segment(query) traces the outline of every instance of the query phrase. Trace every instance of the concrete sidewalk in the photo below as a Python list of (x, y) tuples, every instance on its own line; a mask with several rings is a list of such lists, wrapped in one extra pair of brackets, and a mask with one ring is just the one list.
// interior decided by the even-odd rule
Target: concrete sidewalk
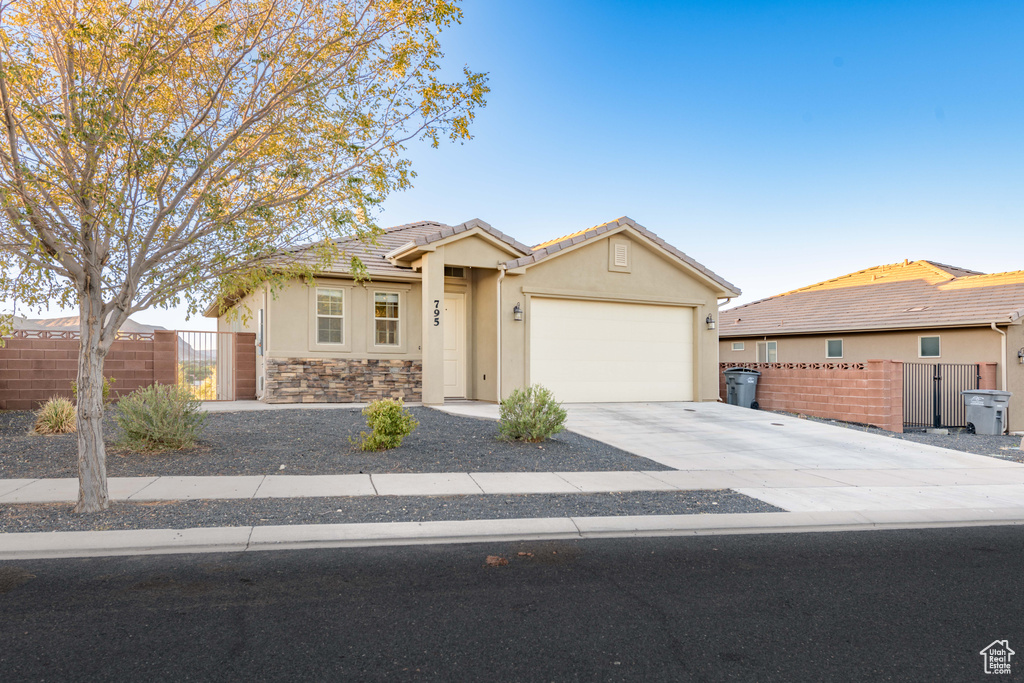
[[(883, 509), (961, 509), (995, 507), (1020, 507), (1024, 515), (1024, 467), (922, 471), (826, 470), (804, 471), (755, 470), (627, 471), (511, 473), (506, 472), (330, 475), (286, 475), (191, 477), (184, 476), (109, 478), (108, 487), (111, 500), (137, 502), (192, 500), (385, 496), (433, 496), (510, 494), (562, 494), (730, 489), (792, 511), (878, 510)], [(78, 479), (0, 479), (0, 504), (71, 503), (77, 500)]]

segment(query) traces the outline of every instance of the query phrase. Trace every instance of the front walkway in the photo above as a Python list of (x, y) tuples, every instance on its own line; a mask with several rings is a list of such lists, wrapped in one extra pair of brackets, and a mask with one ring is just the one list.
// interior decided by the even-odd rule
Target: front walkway
[[(702, 484), (704, 488), (728, 488), (793, 512), (835, 511), (1021, 508), (1024, 516), (1024, 465), (781, 415), (745, 409), (721, 403), (632, 403), (624, 404), (568, 404), (568, 429), (678, 470), (672, 473), (658, 473), (661, 480)], [(497, 419), (498, 408), (495, 404), (447, 404), (442, 410), (463, 416)]]

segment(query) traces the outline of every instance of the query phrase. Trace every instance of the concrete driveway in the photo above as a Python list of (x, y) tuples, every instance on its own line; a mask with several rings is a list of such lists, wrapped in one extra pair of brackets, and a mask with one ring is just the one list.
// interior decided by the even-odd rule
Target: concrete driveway
[[(709, 488), (729, 488), (793, 512), (879, 510), (966, 511), (975, 519), (979, 510), (1005, 511), (1009, 508), (1024, 508), (1024, 465), (989, 457), (965, 453), (806, 420), (716, 403), (630, 403), (622, 404), (568, 404), (568, 429), (679, 470), (649, 474), (670, 483)], [(445, 410), (459, 414), (497, 418), (497, 405), (468, 403), (445, 406)]]

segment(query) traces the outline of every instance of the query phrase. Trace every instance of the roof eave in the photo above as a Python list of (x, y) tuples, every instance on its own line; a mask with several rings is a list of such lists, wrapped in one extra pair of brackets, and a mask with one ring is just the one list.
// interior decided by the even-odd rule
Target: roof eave
[(776, 336), (793, 336), (850, 333), (871, 332), (885, 332), (908, 331), (926, 329), (941, 329), (971, 327), (989, 327), (994, 322), (997, 326), (1014, 324), (1014, 320), (1010, 319), (993, 320), (989, 319), (970, 319), (972, 320), (950, 321), (936, 324), (878, 325), (865, 325), (854, 327), (816, 328), (818, 329), (767, 328), (739, 331), (729, 331), (724, 325), (719, 327), (719, 338), (728, 338)]

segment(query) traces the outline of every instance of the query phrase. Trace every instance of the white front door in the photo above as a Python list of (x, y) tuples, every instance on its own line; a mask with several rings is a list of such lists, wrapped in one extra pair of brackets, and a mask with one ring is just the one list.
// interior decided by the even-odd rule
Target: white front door
[(444, 298), (444, 398), (462, 398), (466, 396), (466, 334), (465, 293), (445, 293)]

